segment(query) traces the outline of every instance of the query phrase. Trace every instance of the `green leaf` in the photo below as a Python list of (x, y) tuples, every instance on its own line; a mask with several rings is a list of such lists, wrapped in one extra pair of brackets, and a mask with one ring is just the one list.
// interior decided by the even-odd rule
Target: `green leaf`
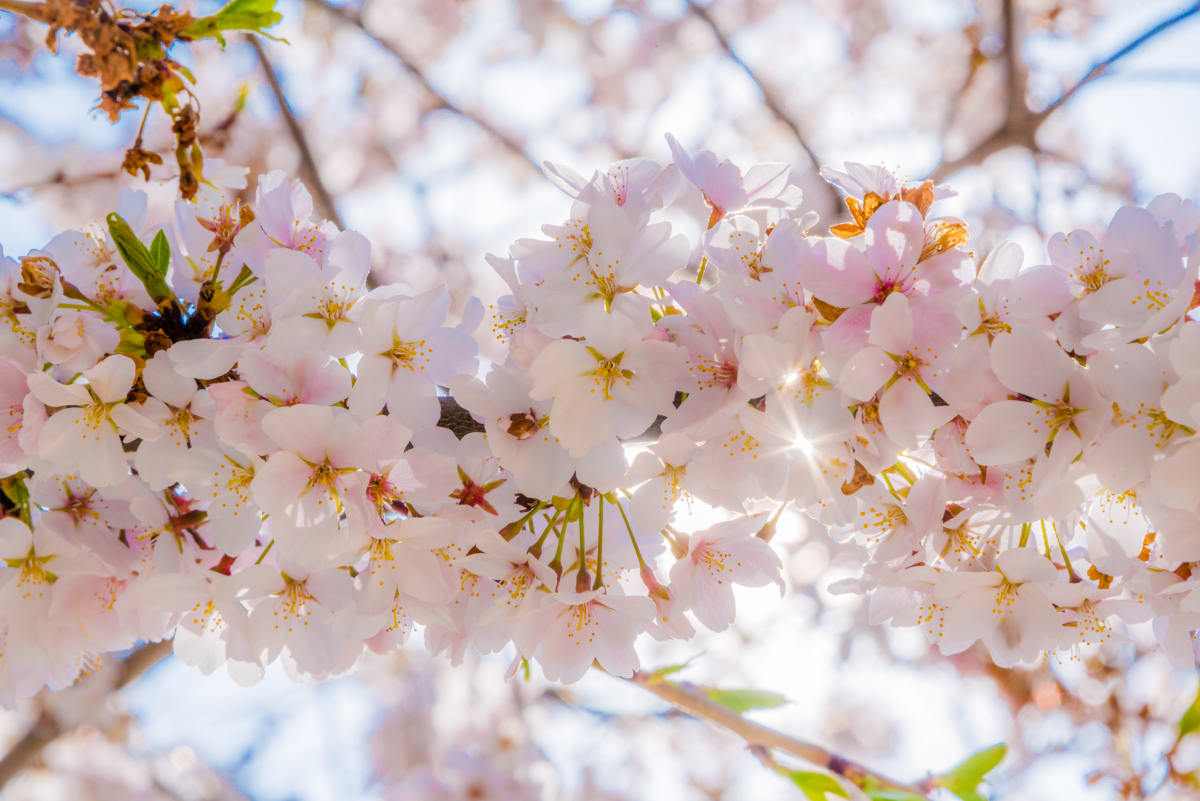
[(900, 790), (882, 789), (866, 790), (865, 795), (872, 801), (928, 801), (926, 797), (913, 793)]
[(159, 276), (165, 278), (169, 266), (170, 258), (170, 246), (164, 231), (160, 230), (153, 239), (149, 250), (149, 254), (154, 267)]
[(775, 708), (787, 703), (787, 698), (777, 693), (751, 689), (737, 689), (703, 688), (708, 698), (740, 714), (752, 709)]
[(124, 219), (114, 212), (108, 215), (107, 220), (109, 231), (116, 248), (129, 269), (143, 284), (152, 298), (157, 302), (173, 297), (163, 278), (163, 274), (158, 271), (155, 260), (151, 253), (137, 237)]
[(226, 31), (245, 31), (266, 35), (263, 29), (271, 26), (282, 20), (282, 14), (275, 10), (275, 0), (232, 0), (214, 15), (197, 18), (180, 35), (187, 39), (216, 38), (224, 47), (225, 41), (222, 33)]
[(830, 776), (822, 773), (796, 770), (780, 771), (800, 788), (809, 801), (827, 801), (827, 793), (844, 798), (848, 798), (849, 794), (841, 784)]
[(998, 765), (1005, 756), (1006, 748), (1005, 744), (998, 744), (975, 753), (949, 771), (936, 777), (934, 781), (935, 785), (945, 788), (964, 801), (986, 801), (977, 789), (984, 776)]
[(1179, 722), (1179, 739), (1194, 731), (1200, 728), (1200, 688), (1198, 688), (1196, 697), (1183, 715)]
[(692, 663), (700, 654), (696, 654), (683, 663), (672, 664), (661, 667), (649, 672), (649, 676), (660, 678), (676, 673), (682, 670)]
[(685, 662), (661, 667), (649, 672), (649, 676), (662, 677), (670, 675), (680, 671), (686, 667), (688, 663)]

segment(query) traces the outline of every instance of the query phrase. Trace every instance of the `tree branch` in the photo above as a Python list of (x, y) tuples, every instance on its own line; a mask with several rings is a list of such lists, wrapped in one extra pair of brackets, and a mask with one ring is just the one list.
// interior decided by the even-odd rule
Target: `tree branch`
[(748, 745), (777, 749), (843, 777), (858, 787), (870, 781), (880, 788), (913, 794), (923, 798), (931, 788), (919, 784), (909, 784), (889, 778), (856, 763), (839, 756), (818, 745), (797, 739), (765, 726), (752, 722), (729, 708), (711, 699), (700, 689), (686, 682), (673, 682), (653, 673), (635, 672), (630, 681), (691, 716), (711, 723), (726, 729), (741, 737)]
[(462, 408), (454, 398), (449, 396), (440, 396), (439, 400), (440, 404), (440, 415), (437, 426), (450, 430), (459, 440), (470, 433), (482, 433), (486, 430), (482, 424), (477, 422), (474, 418), (466, 409)]
[(287, 127), (300, 155), (302, 169), (313, 192), (319, 212), (342, 230), (344, 226), (333, 200), (321, 177), (306, 137), (287, 100), (274, 69), (262, 45), (256, 36), (248, 35), (244, 38), (254, 50), (276, 100)]
[(1036, 134), (1042, 123), (1056, 110), (1064, 105), (1088, 84), (1104, 75), (1107, 69), (1157, 36), (1200, 12), (1200, 3), (1196, 3), (1155, 25), (1106, 57), (1096, 62), (1084, 76), (1043, 109), (1036, 112), (1030, 111), (1024, 101), (1024, 82), (1020, 64), (1015, 19), (1015, 0), (1003, 0), (1008, 98), (1005, 122), (998, 128), (960, 157), (941, 163), (930, 176), (935, 182), (942, 180), (964, 167), (979, 163), (994, 153), (1011, 146), (1024, 146), (1037, 153)]
[[(688, 0), (688, 7), (691, 14), (705, 23), (728, 58), (741, 68), (761, 93), (764, 104), (775, 119), (789, 129), (812, 165), (815, 172), (819, 170), (823, 163), (808, 143), (806, 138), (798, 123), (785, 111), (783, 105), (774, 92), (759, 77), (755, 72), (733, 49), (728, 39), (716, 23), (707, 9)], [(821, 184), (824, 188), (827, 201), (835, 212), (841, 207), (841, 199), (835, 188), (822, 180)]]
[(1141, 34), (1105, 58), (1095, 63), (1082, 78), (1034, 116), (1039, 122), (1067, 102), (1082, 89), (1090, 83), (1103, 75), (1110, 66), (1127, 56), (1155, 37), (1181, 22), (1200, 12), (1200, 3), (1196, 3), (1173, 16), (1164, 20)]
[(357, 28), (372, 41), (390, 54), (404, 71), (421, 85), (440, 107), (471, 122), (501, 144), (510, 152), (529, 165), (536, 173), (541, 174), (541, 167), (526, 151), (520, 142), (481, 116), (468, 110), (451, 100), (433, 86), (425, 72), (396, 44), (379, 37), (366, 26), (360, 14), (348, 8), (334, 5), (324, 0), (305, 0), (308, 4), (321, 9), (348, 24)]
[[(51, 714), (43, 712), (28, 732), (0, 760), (0, 788), (39, 758), (44, 749), (68, 730)], [(170, 652), (172, 645), (170, 639), (141, 646), (118, 664), (115, 675), (105, 672), (98, 672), (83, 680), (89, 682), (112, 681), (108, 692), (116, 692), (131, 683)]]
[(1020, 125), (1023, 118), (1028, 113), (1025, 101), (1025, 82), (1023, 78), (1019, 47), (1016, 19), (1015, 0), (1002, 0), (1002, 16), (1005, 63), (1006, 115), (1005, 127), (1013, 129)]

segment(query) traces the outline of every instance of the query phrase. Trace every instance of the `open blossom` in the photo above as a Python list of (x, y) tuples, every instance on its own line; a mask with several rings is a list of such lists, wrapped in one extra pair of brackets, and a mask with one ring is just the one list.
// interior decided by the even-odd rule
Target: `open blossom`
[(85, 480), (96, 486), (111, 485), (124, 478), (127, 470), (127, 459), (122, 445), (121, 432), (145, 440), (155, 439), (160, 433), (160, 427), (125, 402), (135, 376), (135, 363), (127, 356), (113, 354), (82, 374), (87, 383), (61, 384), (44, 373), (32, 373), (28, 378), (29, 389), (43, 404), (57, 409), (44, 424), (38, 439), (38, 453), (43, 458), (76, 467)]
[(443, 325), (450, 305), (450, 296), (439, 287), (416, 297), (399, 297), (367, 301), (362, 322), (359, 349), (363, 355), (357, 366), (355, 383), (348, 402), (351, 411), (361, 418), (378, 414), (386, 403), (389, 414), (397, 417), (414, 431), (435, 425), (440, 412), (435, 386), (447, 384), (455, 375), (475, 373), (477, 346), (470, 333), (479, 322), (480, 305), (473, 303), (463, 324), (454, 328)]
[(946, 574), (939, 577), (934, 597), (948, 607), (945, 617), (945, 627), (938, 644), (944, 653), (957, 653), (977, 640), (982, 640), (997, 663), (1004, 666), (1034, 660), (1043, 650), (1055, 647), (1063, 620), (1051, 601), (1058, 578), (1054, 565), (1033, 548), (1015, 548), (999, 555), (994, 571)]
[(639, 663), (632, 645), (633, 638), (648, 626), (654, 615), (654, 606), (645, 596), (623, 596), (591, 590), (583, 592), (561, 592), (548, 596), (519, 623), (515, 636), (516, 645), (525, 655), (536, 656), (546, 675), (551, 680), (570, 682), (578, 680), (595, 659), (606, 671), (619, 676), (630, 677)]
[(679, 348), (664, 341), (644, 338), (631, 322), (609, 319), (608, 314), (592, 310), (584, 323), (584, 340), (564, 339), (547, 344), (530, 369), (535, 382), (530, 396), (536, 400), (553, 399), (550, 417), (550, 430), (574, 457), (578, 458), (610, 437), (633, 437), (645, 431), (658, 415), (671, 412), (681, 355)]
[(779, 557), (764, 540), (754, 535), (765, 521), (752, 516), (742, 519), (719, 523), (706, 530), (693, 533), (688, 537), (686, 554), (675, 563), (670, 572), (671, 586), (682, 607), (690, 609), (699, 621), (714, 631), (724, 630), (733, 622), (735, 612), (733, 585), (757, 587), (775, 582), (783, 593), (782, 563)]
[(798, 191), (793, 186), (788, 197), (790, 167), (783, 163), (762, 164), (754, 166), (743, 175), (741, 170), (730, 161), (719, 161), (711, 151), (702, 151), (694, 155), (687, 153), (675, 138), (668, 134), (667, 139), (677, 167), (685, 179), (699, 189), (710, 210), (707, 226), (710, 230), (729, 212), (741, 210), (749, 206), (774, 206), (799, 205)]
[(1074, 452), (1092, 440), (1111, 409), (1096, 392), (1088, 375), (1046, 336), (1029, 328), (1020, 328), (996, 338), (991, 347), (992, 370), (1006, 387), (1029, 398), (1025, 400), (1000, 400), (987, 406), (974, 420), (967, 432), (966, 443), (974, 459), (981, 464), (1007, 464), (1038, 455), (1056, 438), (1072, 439)]
[(349, 492), (353, 483), (364, 478), (358, 470), (364, 459), (364, 443), (360, 437), (359, 426), (345, 410), (334, 407), (301, 404), (271, 411), (262, 421), (263, 429), (278, 448), (255, 473), (252, 483), (253, 498), (263, 510), (278, 519), (278, 525), (296, 532), (280, 545), (290, 552), (293, 547), (308, 547), (319, 551), (324, 547), (336, 547), (330, 540), (340, 527), (339, 520), (344, 504), (343, 496)]

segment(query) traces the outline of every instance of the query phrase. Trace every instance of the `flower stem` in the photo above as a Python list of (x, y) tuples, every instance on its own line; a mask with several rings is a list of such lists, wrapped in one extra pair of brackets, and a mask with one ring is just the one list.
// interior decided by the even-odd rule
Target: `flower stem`
[(603, 575), (603, 540), (604, 498), (602, 494), (598, 494), (598, 534), (597, 557), (597, 571), (594, 582), (592, 586), (592, 590), (598, 590), (604, 588)]
[(578, 567), (576, 581), (576, 592), (584, 592), (591, 586), (591, 578), (587, 571), (586, 562), (586, 552), (584, 510), (581, 503), (579, 510), (579, 517), (578, 524), (579, 530)]
[(642, 555), (635, 536), (619, 498), (614, 493), (613, 497), (627, 530), (640, 568), (646, 568), (646, 564)]

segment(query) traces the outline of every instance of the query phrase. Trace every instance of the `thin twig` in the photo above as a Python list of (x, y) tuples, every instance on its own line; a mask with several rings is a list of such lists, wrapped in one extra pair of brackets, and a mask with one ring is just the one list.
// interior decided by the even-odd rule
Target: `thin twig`
[(267, 79), (290, 134), (299, 152), (302, 168), (313, 191), (319, 213), (333, 222), (340, 229), (345, 228), (331, 196), (321, 177), (306, 137), (289, 104), (273, 67), (257, 37), (247, 35), (246, 40), (254, 50)]
[(311, 5), (319, 8), (348, 24), (357, 28), (371, 40), (391, 55), (405, 72), (420, 84), (425, 91), (435, 100), (438, 106), (471, 122), (497, 141), (513, 154), (519, 157), (537, 173), (541, 174), (541, 166), (527, 152), (520, 142), (498, 128), (488, 120), (453, 101), (433, 86), (423, 68), (419, 66), (396, 44), (382, 38), (369, 29), (364, 22), (361, 14), (348, 8), (334, 5), (324, 0), (305, 0)]
[[(1089, 83), (1105, 75), (1111, 66), (1159, 35), (1200, 12), (1200, 3), (1196, 3), (1145, 31), (1106, 57), (1096, 62), (1085, 75), (1040, 111), (1030, 112), (1024, 101), (1024, 83), (1017, 57), (1018, 46), (1015, 40), (1005, 42), (1007, 75), (1009, 88), (1009, 104), (1005, 122), (998, 128), (960, 157), (942, 163), (932, 173), (933, 180), (940, 181), (961, 169), (981, 162), (992, 154), (1011, 146), (1023, 146), (1037, 152), (1036, 134), (1041, 125), (1052, 113), (1065, 104)], [(1005, 32), (1012, 28), (1015, 37), (1015, 24), (1012, 20), (1012, 2), (1005, 0)], [(1013, 99), (1019, 100), (1019, 104), (1013, 105)]]
[[(53, 715), (43, 713), (27, 733), (0, 760), (0, 788), (19, 773), (38, 759), (46, 747), (68, 731)], [(116, 692), (132, 682), (169, 653), (172, 646), (171, 641), (166, 640), (141, 646), (120, 663), (114, 677), (100, 671), (84, 681), (112, 681), (108, 692)]]
[[(761, 93), (764, 104), (777, 121), (789, 129), (812, 165), (815, 172), (820, 170), (822, 161), (808, 143), (805, 135), (798, 124), (785, 110), (775, 93), (734, 50), (729, 41), (706, 8), (688, 0), (688, 7), (691, 14), (705, 23), (727, 57), (737, 65), (750, 79)], [(830, 207), (835, 210), (841, 207), (840, 197), (833, 186), (822, 181), (821, 184)]]
[(765, 726), (755, 723), (705, 695), (702, 690), (684, 682), (674, 682), (652, 673), (635, 672), (630, 681), (693, 717), (702, 719), (735, 733), (749, 745), (778, 749), (845, 778), (860, 787), (867, 782), (872, 782), (879, 788), (909, 793), (923, 798), (930, 789), (919, 784), (910, 784), (891, 779), (861, 765), (837, 755), (818, 745), (797, 739)]
[(1042, 110), (1034, 116), (1039, 122), (1067, 102), (1082, 89), (1090, 83), (1103, 75), (1106, 70), (1115, 63), (1133, 52), (1150, 40), (1174, 26), (1200, 12), (1200, 3), (1196, 3), (1173, 16), (1164, 20), (1141, 34), (1105, 58), (1095, 63), (1083, 77)]
[(74, 176), (68, 176), (61, 171), (57, 171), (48, 177), (35, 182), (26, 183), (6, 190), (0, 190), (0, 198), (19, 202), (18, 193), (38, 191), (54, 187), (67, 188), (82, 186), (96, 182), (115, 179), (122, 174), (120, 170), (114, 169)]

